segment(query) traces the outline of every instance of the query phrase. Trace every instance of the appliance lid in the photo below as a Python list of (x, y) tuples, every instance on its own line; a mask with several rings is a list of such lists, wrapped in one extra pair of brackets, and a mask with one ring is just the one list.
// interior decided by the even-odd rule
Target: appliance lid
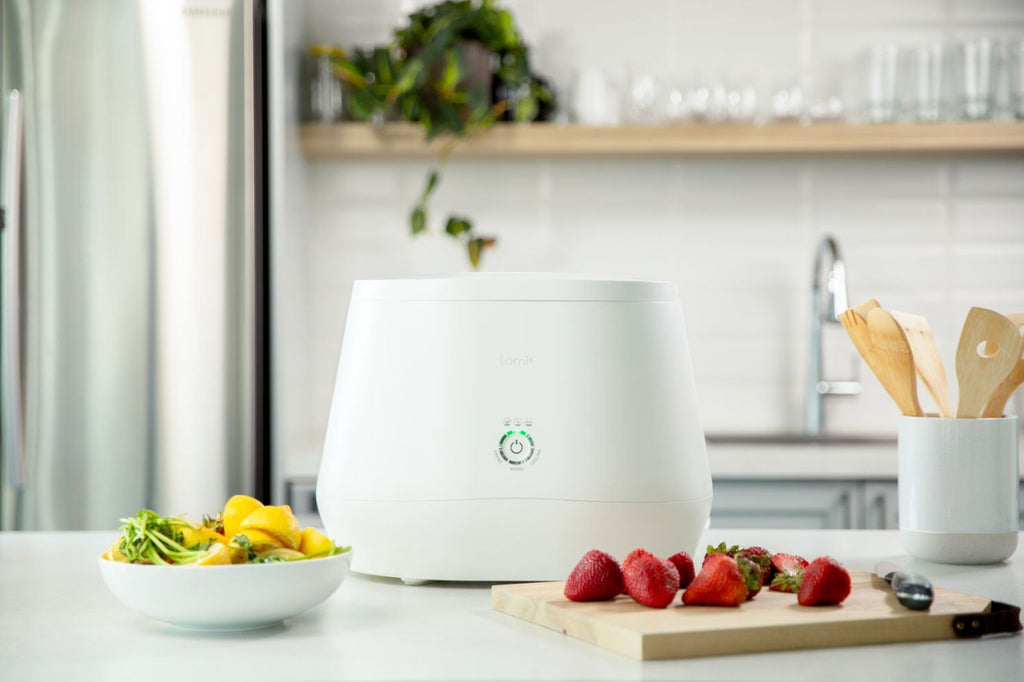
[(569, 301), (592, 302), (678, 302), (678, 287), (672, 282), (619, 279), (604, 279), (572, 274), (548, 273), (464, 273), (460, 274), (423, 276), (393, 279), (359, 280), (354, 282), (352, 300), (379, 301)]

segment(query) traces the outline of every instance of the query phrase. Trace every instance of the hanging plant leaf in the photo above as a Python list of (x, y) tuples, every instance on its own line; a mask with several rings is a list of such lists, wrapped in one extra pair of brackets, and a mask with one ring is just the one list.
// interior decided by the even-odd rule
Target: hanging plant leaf
[(482, 253), (486, 249), (495, 246), (497, 240), (492, 237), (473, 237), (467, 243), (467, 249), (470, 260), (474, 268), (478, 268)]
[(481, 239), (475, 238), (469, 240), (467, 244), (468, 255), (471, 263), (474, 268), (478, 268), (479, 264), (482, 247)]
[(411, 215), (411, 230), (413, 235), (419, 234), (425, 230), (426, 224), (426, 215), (425, 210), (420, 206), (416, 206)]
[(453, 236), (457, 236), (461, 234), (472, 230), (472, 226), (470, 221), (466, 219), (454, 216), (450, 216), (448, 220), (445, 229), (447, 233)]

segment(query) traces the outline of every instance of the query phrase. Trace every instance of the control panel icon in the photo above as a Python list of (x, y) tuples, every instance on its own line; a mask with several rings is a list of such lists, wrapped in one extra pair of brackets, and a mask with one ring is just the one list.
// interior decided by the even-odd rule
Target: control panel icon
[(518, 465), (526, 462), (535, 454), (533, 438), (526, 432), (521, 430), (509, 430), (499, 440), (498, 453), (502, 460), (509, 464)]

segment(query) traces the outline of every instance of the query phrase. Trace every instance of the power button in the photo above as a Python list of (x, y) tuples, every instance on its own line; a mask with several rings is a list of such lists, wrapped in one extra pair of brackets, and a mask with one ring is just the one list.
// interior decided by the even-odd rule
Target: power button
[(524, 463), (533, 455), (534, 449), (533, 439), (527, 432), (519, 430), (512, 430), (505, 433), (502, 437), (499, 443), (499, 452), (503, 460), (510, 464), (516, 465)]

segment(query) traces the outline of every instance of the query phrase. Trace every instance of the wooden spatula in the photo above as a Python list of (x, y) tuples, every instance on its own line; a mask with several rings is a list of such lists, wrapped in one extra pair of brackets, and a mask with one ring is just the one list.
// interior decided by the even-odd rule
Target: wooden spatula
[(877, 299), (872, 298), (866, 300), (852, 308), (866, 323), (870, 310), (881, 307)]
[[(1012, 393), (1024, 382), (1024, 352), (1007, 377), (995, 390), (990, 397), (988, 403), (982, 413), (982, 417), (991, 418), (997, 418), (1003, 415), (1007, 401)], [(1024, 332), (1024, 313), (1012, 313), (1005, 315), (1020, 331)]]
[(968, 314), (961, 333), (956, 355), (956, 370), (959, 386), (959, 396), (956, 418), (975, 418), (979, 416), (993, 394), (1003, 381), (1007, 380), (1011, 372), (1020, 360), (1024, 344), (1019, 327), (1004, 316), (994, 311), (973, 306)]
[(914, 359), (909, 342), (903, 328), (888, 312), (881, 308), (870, 309), (867, 320), (877, 365), (880, 369), (874, 371), (884, 387), (897, 404), (902, 413), (907, 416), (923, 416), (917, 394), (917, 379)]
[(940, 416), (946, 418), (953, 416), (945, 370), (931, 330), (926, 319), (922, 316), (890, 310), (892, 316), (902, 327), (909, 342), (918, 375), (935, 402)]

